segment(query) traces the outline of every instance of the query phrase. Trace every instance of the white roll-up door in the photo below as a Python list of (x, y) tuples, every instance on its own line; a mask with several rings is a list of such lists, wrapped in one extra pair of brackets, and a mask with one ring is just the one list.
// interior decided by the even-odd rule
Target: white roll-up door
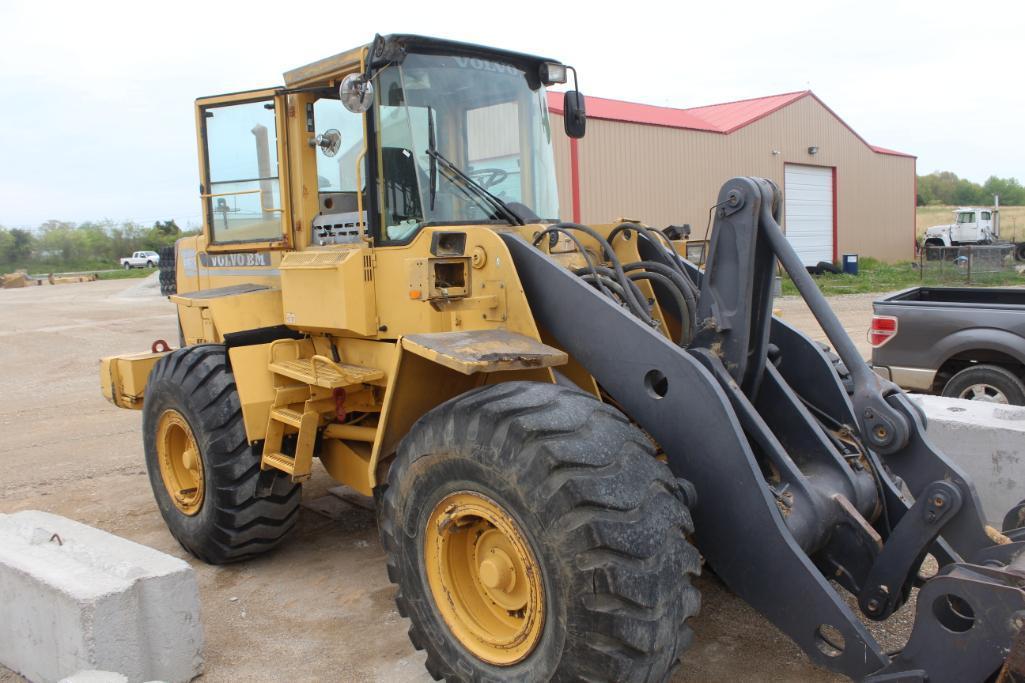
[(813, 266), (822, 261), (833, 262), (833, 168), (825, 167), (785, 164), (785, 214), (784, 219), (786, 236), (806, 266)]

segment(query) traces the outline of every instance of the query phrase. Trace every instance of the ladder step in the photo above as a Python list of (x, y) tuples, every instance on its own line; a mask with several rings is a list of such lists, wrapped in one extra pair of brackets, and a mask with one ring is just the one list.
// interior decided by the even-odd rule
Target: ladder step
[(314, 358), (275, 361), (269, 364), (269, 369), (276, 374), (310, 385), (331, 389), (352, 386), (380, 379), (384, 376), (384, 372), (378, 369), (334, 362), (319, 356)]
[(283, 407), (271, 408), (270, 414), (272, 419), (297, 428), (301, 428), (302, 418), (303, 414), (299, 411)]
[(275, 393), (274, 406), (286, 406), (293, 403), (305, 402), (310, 396), (310, 388), (308, 384), (297, 384), (277, 387)]
[(295, 462), (293, 458), (285, 454), (278, 452), (271, 453), (264, 453), (262, 459), (262, 467), (265, 469), (273, 468), (289, 474), (294, 474)]

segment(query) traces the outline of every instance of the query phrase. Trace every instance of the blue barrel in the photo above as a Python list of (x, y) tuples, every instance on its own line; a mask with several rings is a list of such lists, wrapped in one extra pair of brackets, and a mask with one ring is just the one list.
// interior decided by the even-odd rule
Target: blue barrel
[(858, 261), (858, 254), (843, 254), (842, 259), (842, 269), (845, 274), (858, 275), (859, 270)]

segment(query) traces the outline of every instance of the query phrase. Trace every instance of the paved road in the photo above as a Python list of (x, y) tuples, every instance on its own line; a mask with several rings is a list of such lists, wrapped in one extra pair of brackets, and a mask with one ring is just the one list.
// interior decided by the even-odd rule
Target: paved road
[[(210, 567), (189, 558), (168, 533), (153, 502), (141, 455), (140, 414), (114, 408), (99, 397), (96, 361), (101, 355), (146, 349), (155, 338), (174, 340), (177, 334), (172, 307), (158, 295), (153, 277), (143, 280), (122, 280), (0, 291), (0, 373), (4, 393), (0, 406), (0, 513), (36, 508), (64, 515), (189, 560), (197, 571), (206, 633), (206, 681), (428, 681), (420, 656), (407, 641), (405, 621), (396, 613), (371, 512), (323, 498), (332, 482), (321, 472), (304, 489), (304, 502), (325, 506), (338, 520), (303, 508), (294, 540), (270, 556), (228, 567)], [(710, 576), (699, 581), (703, 594), (703, 613), (693, 621), (696, 641), (674, 681), (747, 680), (774, 681), (829, 681), (835, 678), (813, 666), (793, 644)], [(864, 339), (863, 309), (871, 297), (844, 297), (855, 339)], [(803, 319), (795, 303), (783, 302), (785, 314), (801, 326)], [(0, 667), (0, 681), (21, 680)]]

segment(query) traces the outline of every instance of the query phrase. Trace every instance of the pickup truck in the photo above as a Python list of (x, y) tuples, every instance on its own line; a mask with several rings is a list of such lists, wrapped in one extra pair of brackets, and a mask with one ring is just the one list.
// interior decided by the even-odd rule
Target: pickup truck
[(160, 258), (156, 251), (136, 251), (129, 257), (120, 258), (120, 263), (123, 268), (127, 270), (134, 268), (152, 268), (159, 264)]
[(871, 363), (877, 373), (908, 390), (966, 399), (1025, 406), (1025, 289), (919, 287), (902, 291), (875, 302), (868, 340), (872, 348)]

